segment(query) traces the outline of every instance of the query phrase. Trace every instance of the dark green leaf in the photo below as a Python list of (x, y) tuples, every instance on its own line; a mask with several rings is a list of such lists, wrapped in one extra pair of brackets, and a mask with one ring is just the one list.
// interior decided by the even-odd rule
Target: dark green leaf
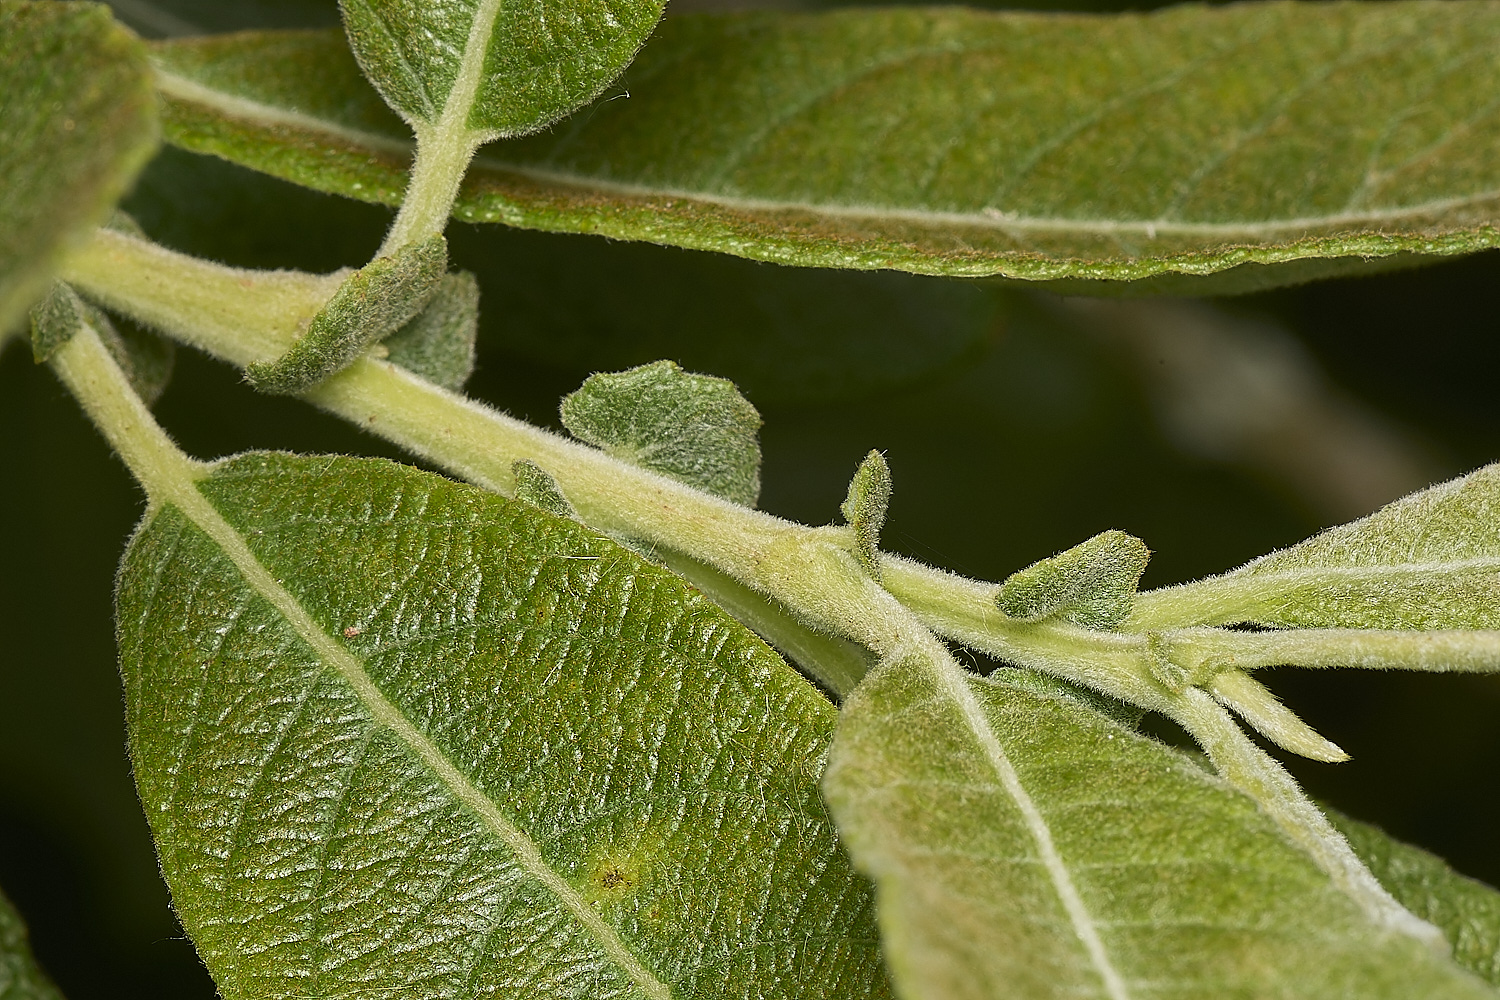
[(377, 460), (254, 454), (228, 461), (197, 486), (203, 499), (163, 505), (133, 540), (119, 579), (119, 625), (134, 769), (178, 911), (226, 998), (369, 993), (415, 998), (886, 997), (867, 890), (841, 856), (816, 789), (835, 710), (749, 632), (673, 577), (575, 523), (438, 477)]
[(414, 125), (431, 125), (456, 111), (464, 128), (487, 138), (522, 134), (536, 130), (594, 98), (625, 68), (660, 19), (666, 0), (531, 0), (525, 3), (503, 3), (498, 0), (460, 0), (439, 4), (424, 0), (340, 0), (348, 36), (364, 71), (394, 109)]
[(1419, 848), (1398, 841), (1375, 827), (1329, 811), (1329, 817), (1373, 873), (1403, 906), (1443, 931), (1453, 949), (1454, 961), (1496, 986), (1500, 986), (1500, 891), (1456, 873), (1445, 861)]
[(111, 20), (107, 8), (97, 4), (0, 0), (0, 331), (8, 331), (20, 321), (27, 307), (45, 294), (49, 278), (68, 247), (105, 219), (157, 145), (157, 122), (149, 69), (141, 43)]
[(1493, 998), (1493, 991), (1415, 939), (1376, 929), (1255, 804), (1185, 756), (1109, 720), (1075, 700), (1005, 683), (1009, 670), (985, 680), (906, 659), (875, 670), (845, 702), (824, 786), (845, 843), (876, 883), (884, 950), (893, 977), (905, 1000), (1040, 1000), (1044, 998), (1242, 998), (1391, 1000)]
[[(493, 146), (478, 159), (455, 211), (460, 218), (676, 244), (795, 264), (898, 268), (928, 273), (1117, 281), (1248, 268), (1251, 283), (1268, 284), (1265, 265), (1288, 264), (1287, 281), (1377, 258), (1463, 253), (1493, 245), (1500, 158), (1492, 150), (1500, 5), (1411, 0), (1377, 4), (1245, 4), (1110, 17), (892, 8), (805, 15), (770, 13), (670, 19), (628, 73), (620, 99), (601, 102), (545, 136)], [(244, 72), (199, 75), (200, 42), (161, 48), (172, 140), (327, 190), (385, 202), (398, 198), (409, 153), (371, 118), (374, 95), (323, 118), (279, 80), (327, 76), (329, 91), (356, 97), (352, 64), (328, 37), (313, 67), (314, 36), (245, 38)]]
[(61, 1000), (61, 996), (37, 965), (31, 953), (24, 924), (4, 895), (0, 893), (0, 1000)]
[(727, 379), (685, 372), (672, 361), (660, 361), (623, 372), (595, 374), (561, 403), (561, 421), (576, 438), (599, 447), (615, 457), (750, 507), (755, 505), (760, 487), (759, 413)]

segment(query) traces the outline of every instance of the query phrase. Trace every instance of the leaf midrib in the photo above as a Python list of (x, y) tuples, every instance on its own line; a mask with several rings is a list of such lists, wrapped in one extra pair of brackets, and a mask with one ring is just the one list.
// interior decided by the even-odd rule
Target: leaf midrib
[(324, 631), (293, 595), (280, 584), (252, 552), (244, 538), (201, 493), (194, 482), (173, 484), (168, 498), (228, 556), (253, 591), (272, 606), (325, 664), (333, 668), (352, 690), (375, 722), (393, 733), (512, 851), (519, 865), (551, 892), (594, 938), (604, 955), (616, 964), (651, 1000), (672, 1000), (671, 990), (643, 965), (614, 930), (563, 877), (546, 862), (534, 841), (505, 817), (495, 802), (478, 789), (425, 734), (421, 733), (381, 691), (365, 670), (362, 661)]
[(433, 125), (433, 131), (449, 141), (483, 141), (490, 134), (482, 130), (469, 129), (468, 122), (482, 82), (484, 65), (501, 7), (501, 0), (481, 0), (474, 13), (457, 74), (445, 100), (440, 117)]
[[(594, 175), (514, 163), (493, 155), (479, 155), (473, 161), (474, 167), (517, 175), (538, 182), (613, 194), (634, 199), (686, 200), (745, 212), (802, 213), (834, 218), (911, 223), (939, 227), (961, 227), (1011, 233), (1071, 233), (1102, 236), (1270, 238), (1290, 232), (1301, 233), (1316, 230), (1350, 230), (1450, 212), (1500, 198), (1500, 187), (1416, 203), (1257, 221), (1241, 220), (1199, 222), (1168, 218), (1105, 218), (1023, 215), (989, 207), (976, 211), (955, 211), (861, 204), (747, 197), (690, 188), (646, 185), (608, 179)], [(243, 97), (191, 80), (157, 64), (157, 88), (169, 98), (210, 108), (229, 118), (264, 127), (290, 127), (323, 134), (376, 151), (410, 156), (413, 143)]]
[(1132, 1000), (1123, 978), (1110, 960), (1091, 913), (1087, 909), (1053, 840), (1047, 821), (1026, 789), (988, 720), (964, 673), (945, 655), (928, 655), (923, 657), (936, 682), (940, 695), (947, 698), (960, 712), (966, 725), (979, 743), (987, 762), (1016, 806), (1037, 848), (1037, 853), (1079, 940), (1100, 977), (1109, 1000)]

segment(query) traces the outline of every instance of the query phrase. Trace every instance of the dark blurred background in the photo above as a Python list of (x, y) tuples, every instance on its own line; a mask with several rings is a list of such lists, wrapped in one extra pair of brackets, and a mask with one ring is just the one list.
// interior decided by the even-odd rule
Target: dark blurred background
[[(1144, 584), (1156, 587), (1229, 568), (1419, 487), (1500, 458), (1494, 292), (1500, 285), (1500, 255), (1491, 252), (1408, 271), (1217, 300), (1072, 300), (1003, 283), (948, 281), (897, 274), (806, 271), (648, 245), (456, 225), (449, 231), (455, 264), (478, 273), (484, 293), (479, 365), (469, 392), (537, 423), (556, 425), (556, 401), (590, 373), (665, 358), (737, 381), (765, 416), (763, 508), (810, 524), (832, 522), (852, 470), (871, 446), (886, 451), (896, 483), (886, 547), (991, 580), (1112, 526), (1143, 537), (1156, 552)], [(111, 622), (111, 588), (115, 563), (143, 503), (139, 492), (50, 374), (14, 343), (0, 357), (0, 497), (5, 528), (0, 606), (0, 883), (29, 921), (38, 955), (71, 998), (210, 998), (214, 990), (173, 919), (128, 772)], [(1461, 872), (1500, 884), (1500, 679), (1281, 670), (1268, 678), (1283, 699), (1355, 758), (1342, 766), (1288, 762), (1315, 796), (1448, 858)], [(157, 240), (234, 265), (328, 270), (368, 260), (390, 219), (389, 211), (304, 191), (217, 161), (165, 150), (126, 205)], [(205, 458), (256, 447), (398, 456), (389, 447), (297, 402), (255, 395), (230, 368), (185, 351), (157, 414), (188, 451)], [(117, 12), (145, 35), (337, 23), (332, 2), (119, 2)], [(1034, 7), (1105, 9), (1115, 5), (1058, 3)]]

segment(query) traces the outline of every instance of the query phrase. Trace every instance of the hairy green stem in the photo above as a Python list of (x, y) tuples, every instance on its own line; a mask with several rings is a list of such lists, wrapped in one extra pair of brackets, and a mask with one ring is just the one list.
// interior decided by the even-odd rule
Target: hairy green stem
[(488, 43), (501, 10), (501, 0), (480, 0), (476, 7), (458, 70), (436, 122), (412, 123), (417, 137), (417, 152), (402, 207), (378, 254), (387, 256), (400, 247), (443, 232), (468, 165), (480, 143), (495, 136), (469, 128), (469, 120), (483, 81)]
[(514, 489), (513, 462), (531, 459), (552, 475), (586, 524), (687, 555), (796, 610), (813, 628), (852, 639), (881, 657), (924, 630), (862, 569), (849, 549), (849, 532), (840, 528), (810, 528), (744, 507), (608, 456), (599, 450), (554, 435), (443, 389), (389, 363), (365, 357), (307, 394), (305, 398), (479, 485), (508, 495)]
[(440, 122), (437, 127), (417, 129), (417, 152), (402, 206), (377, 255), (389, 255), (401, 247), (444, 231), (466, 170), (479, 144), (479, 139), (464, 129), (444, 128)]
[(241, 366), (280, 357), (296, 340), (348, 274), (347, 270), (319, 276), (296, 271), (260, 271), (227, 267), (164, 248), (148, 240), (110, 229), (101, 229), (64, 263), (62, 277), (89, 299), (167, 333), (181, 341)]
[(1342, 629), (1297, 629), (1250, 632), (1205, 628), (1182, 628), (1162, 633), (1171, 643), (1174, 659), (1186, 666), (1192, 661), (1216, 669), (1232, 668), (1244, 670), (1283, 665), (1313, 668), (1347, 667), (1371, 669), (1395, 669), (1432, 672), (1500, 672), (1500, 630), (1445, 630), (1423, 631)]
[(998, 585), (974, 581), (903, 558), (885, 555), (881, 557), (882, 579), (887, 589), (939, 634), (1017, 665), (1038, 669), (1146, 709), (1170, 714), (1178, 693), (1172, 686), (1153, 676), (1148, 640), (1143, 636), (1089, 630), (1068, 624), (1019, 622), (1005, 616), (994, 603)]
[(134, 390), (96, 332), (86, 325), (51, 357), (51, 366), (146, 491), (151, 507), (180, 502), (185, 491), (196, 495), (194, 483), (205, 475), (208, 467), (187, 457), (161, 428)]
[(709, 566), (673, 550), (663, 550), (656, 554), (666, 566), (704, 593), (709, 598), (775, 647), (841, 701), (858, 683), (873, 665), (873, 660), (863, 648), (838, 636), (828, 634), (802, 624), (789, 609)]
[(1409, 912), (1390, 896), (1355, 854), (1345, 838), (1328, 821), (1281, 765), (1250, 741), (1228, 713), (1205, 692), (1190, 688), (1184, 695), (1176, 718), (1203, 748), (1221, 775), (1237, 787), (1247, 791), (1293, 840), (1308, 851), (1339, 887), (1358, 903), (1373, 923), (1419, 938), (1439, 953), (1447, 954), (1448, 944), (1439, 930)]
[[(307, 394), (305, 398), (485, 488), (508, 495), (514, 491), (513, 462), (527, 458), (549, 471), (589, 525), (687, 556), (798, 612), (802, 628), (847, 638), (882, 656), (925, 631), (857, 564), (847, 528), (810, 528), (751, 510), (613, 458), (596, 449), (537, 428), (441, 388), (378, 358), (379, 347)], [(336, 287), (337, 279), (283, 272), (248, 272), (200, 261), (122, 234), (103, 231), (67, 264), (64, 273), (92, 298), (236, 365), (281, 356), (316, 309), (309, 304)], [(839, 693), (863, 676), (854, 659), (843, 654), (821, 679)]]

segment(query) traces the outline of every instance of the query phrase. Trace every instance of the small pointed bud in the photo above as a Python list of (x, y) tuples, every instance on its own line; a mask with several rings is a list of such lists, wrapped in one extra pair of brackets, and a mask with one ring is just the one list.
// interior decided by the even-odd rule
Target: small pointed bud
[(515, 480), (515, 498), (557, 516), (577, 520), (576, 512), (561, 490), (553, 476), (530, 460), (520, 460), (512, 464), (512, 470)]
[(1185, 691), (1191, 684), (1190, 672), (1172, 658), (1169, 645), (1159, 632), (1147, 632), (1146, 637), (1147, 650), (1150, 656), (1150, 667), (1152, 675), (1160, 684), (1179, 694)]
[(389, 255), (380, 257), (348, 276), (312, 321), (304, 335), (284, 354), (275, 360), (251, 364), (246, 371), (248, 381), (258, 390), (272, 394), (293, 394), (305, 392), (352, 363), (368, 346), (392, 334), (423, 310), (436, 292), (447, 265), (446, 242), (440, 234), (401, 247)]
[(1150, 558), (1150, 551), (1141, 540), (1118, 530), (1105, 531), (1068, 550), (1019, 571), (1006, 580), (996, 595), (996, 605), (1009, 617), (1022, 622), (1037, 622), (1062, 617), (1090, 629), (1109, 629), (1120, 625), (1132, 610), (1138, 581)]
[(128, 326), (120, 331), (104, 312), (81, 298), (68, 284), (56, 281), (48, 297), (31, 310), (33, 356), (37, 364), (47, 361), (76, 334), (87, 327), (96, 333), (135, 391), (149, 407), (158, 399), (170, 378), (175, 358), (175, 345), (153, 333)]
[(1218, 701), (1232, 710), (1268, 739), (1287, 750), (1317, 761), (1335, 763), (1351, 759), (1343, 750), (1319, 734), (1283, 705), (1274, 694), (1246, 673), (1236, 670), (1229, 670), (1216, 675), (1206, 688)]
[(31, 341), (34, 361), (38, 364), (45, 363), (81, 329), (84, 322), (84, 305), (72, 288), (61, 281), (55, 281), (47, 297), (30, 309)]
[(841, 510), (855, 537), (855, 555), (867, 571), (878, 580), (880, 576), (878, 560), (878, 547), (886, 517), (892, 489), (890, 472), (884, 456), (873, 449), (861, 463), (850, 483), (846, 499), (841, 506)]

